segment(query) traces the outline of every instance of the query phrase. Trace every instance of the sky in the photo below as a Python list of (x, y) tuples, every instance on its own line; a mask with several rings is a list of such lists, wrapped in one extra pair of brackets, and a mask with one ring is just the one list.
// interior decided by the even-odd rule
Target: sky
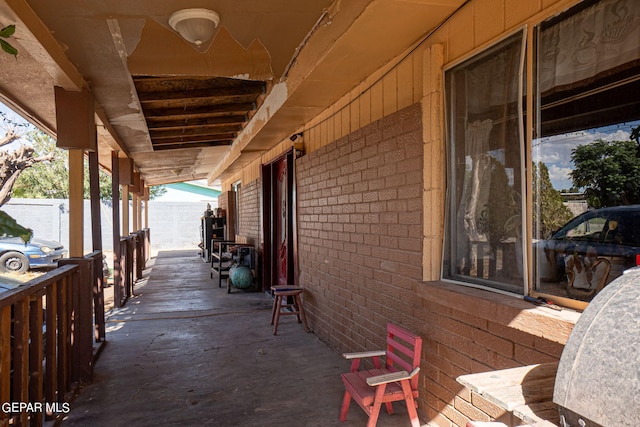
[(547, 166), (553, 187), (558, 190), (569, 189), (573, 186), (570, 176), (570, 172), (574, 169), (571, 160), (571, 152), (575, 147), (593, 142), (598, 140), (611, 141), (626, 141), (630, 140), (630, 132), (633, 127), (640, 125), (640, 121), (635, 121), (600, 128), (575, 132), (543, 138), (534, 141), (532, 152), (534, 162), (542, 161)]

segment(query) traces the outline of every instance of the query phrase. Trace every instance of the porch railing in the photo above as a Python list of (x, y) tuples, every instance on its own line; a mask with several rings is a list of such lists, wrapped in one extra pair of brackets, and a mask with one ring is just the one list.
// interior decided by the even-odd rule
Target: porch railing
[(114, 265), (119, 267), (114, 269), (114, 282), (115, 288), (114, 297), (116, 306), (121, 307), (128, 299), (134, 295), (134, 283), (143, 277), (143, 271), (149, 258), (150, 236), (150, 230), (147, 228), (131, 233), (129, 236), (121, 237), (119, 249), (119, 259), (114, 259)]
[(94, 341), (101, 342), (105, 339), (102, 254), (98, 251), (81, 258), (72, 258), (61, 261), (58, 268), (0, 295), (0, 401), (2, 405), (0, 412), (0, 425), (35, 426), (43, 425), (45, 419), (52, 419), (68, 411), (68, 398), (78, 385), (92, 381), (94, 360)]

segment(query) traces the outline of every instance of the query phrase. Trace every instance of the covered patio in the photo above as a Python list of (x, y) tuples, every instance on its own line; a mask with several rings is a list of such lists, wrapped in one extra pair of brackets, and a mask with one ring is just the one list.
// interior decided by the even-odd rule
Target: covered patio
[[(282, 318), (276, 337), (270, 324), (272, 298), (266, 293), (234, 290), (230, 293), (210, 278), (209, 267), (195, 251), (163, 251), (149, 262), (144, 278), (135, 285), (134, 295), (126, 305), (107, 314), (107, 342), (95, 367), (93, 383), (82, 388), (70, 405), (70, 412), (62, 422), (62, 426), (160, 426), (164, 425), (249, 426), (295, 425), (302, 426), (361, 426), (366, 424), (366, 414), (353, 403), (347, 421), (340, 424), (338, 417), (343, 390), (339, 374), (348, 370), (350, 365), (312, 333), (305, 333), (304, 328), (291, 317)], [(381, 414), (378, 426), (407, 426), (408, 420), (404, 405), (396, 405), (396, 415)]]
[[(640, 119), (636, 94), (640, 86), (638, 3), (630, 0), (277, 0), (165, 2), (0, 0), (0, 23), (17, 31), (8, 40), (19, 56), (0, 55), (0, 100), (50, 135), (69, 153), (69, 255), (87, 264), (102, 257), (101, 221), (113, 225), (115, 310), (107, 315), (106, 336), (98, 315), (93, 326), (91, 307), (100, 313), (102, 275), (98, 268), (66, 266), (55, 276), (4, 297), (1, 337), (10, 335), (11, 310), (17, 310), (19, 346), (0, 348), (0, 372), (21, 372), (19, 383), (0, 374), (1, 399), (62, 404), (78, 382), (86, 381), (71, 404), (65, 425), (364, 425), (366, 416), (353, 405), (346, 423), (338, 422), (342, 389), (339, 374), (349, 368), (340, 353), (380, 348), (386, 323), (399, 324), (423, 338), (417, 415), (427, 426), (463, 427), (472, 419), (522, 426), (522, 417), (457, 381), (464, 376), (558, 362), (587, 301), (572, 297), (568, 271), (558, 267), (563, 253), (554, 253), (549, 287), (534, 249), (542, 237), (539, 214), (556, 212), (544, 207), (534, 156), (569, 162), (574, 131), (592, 137), (591, 126), (618, 126), (615, 135)], [(201, 180), (221, 191), (216, 206), (208, 206), (198, 225), (176, 221), (174, 229), (201, 228), (200, 252), (161, 252), (141, 279), (137, 274), (148, 252), (132, 249), (159, 229), (148, 223), (149, 187)], [(248, 248), (257, 292), (228, 291), (211, 278), (208, 261), (216, 251), (222, 256), (222, 242)], [(284, 319), (276, 337), (271, 333), (269, 291), (273, 285), (303, 286), (310, 333), (290, 318)], [(598, 49), (609, 54), (623, 37), (630, 48), (581, 70), (595, 47), (582, 45), (581, 34), (595, 34), (581, 23), (598, 23), (603, 32)], [(207, 40), (185, 38), (175, 20), (190, 12), (211, 25)], [(111, 174), (112, 218), (99, 218), (99, 168)], [(60, 356), (48, 340), (45, 355), (40, 324), (60, 336)], [(379, 426), (409, 424), (405, 412), (397, 416), (381, 415)], [(84, 212), (84, 181), (91, 183), (92, 212)], [(92, 220), (92, 247), (84, 243), (82, 222)], [(106, 342), (97, 364), (89, 357), (94, 343)], [(535, 413), (537, 418), (548, 422), (552, 403)], [(82, 329), (71, 322), (81, 318), (73, 297), (83, 303)], [(569, 185), (557, 183), (550, 194), (560, 197)], [(555, 157), (536, 154), (543, 141)], [(30, 416), (23, 412), (16, 424), (26, 425)], [(80, 336), (87, 351), (77, 356)], [(44, 322), (41, 299), (49, 305)]]

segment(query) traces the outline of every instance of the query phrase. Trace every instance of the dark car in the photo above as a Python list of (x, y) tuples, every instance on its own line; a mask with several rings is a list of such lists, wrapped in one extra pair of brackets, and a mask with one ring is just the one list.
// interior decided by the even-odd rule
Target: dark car
[(627, 269), (638, 265), (640, 258), (640, 205), (629, 205), (603, 208), (588, 211), (574, 218), (556, 232), (548, 239), (537, 242), (534, 246), (534, 253), (537, 263), (537, 275), (540, 280), (550, 282), (566, 282), (566, 290), (569, 297), (585, 300), (589, 300), (606, 285), (619, 276)]
[(36, 239), (31, 239), (27, 244), (18, 237), (2, 237), (0, 240), (0, 271), (22, 273), (30, 269), (56, 267), (58, 261), (66, 255), (67, 251), (62, 244), (58, 242)]

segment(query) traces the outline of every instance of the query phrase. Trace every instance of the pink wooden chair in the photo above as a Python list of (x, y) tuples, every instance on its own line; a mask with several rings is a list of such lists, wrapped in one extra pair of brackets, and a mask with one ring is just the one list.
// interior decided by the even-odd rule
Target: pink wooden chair
[[(367, 427), (374, 427), (377, 422), (381, 406), (384, 402), (388, 415), (393, 413), (392, 402), (405, 400), (412, 427), (419, 427), (420, 425), (416, 409), (418, 393), (418, 375), (421, 355), (422, 339), (410, 332), (396, 325), (388, 324), (386, 341), (387, 345), (386, 350), (349, 353), (342, 355), (347, 359), (353, 360), (350, 372), (340, 375), (345, 386), (345, 392), (340, 413), (340, 421), (345, 421), (352, 398), (369, 416)], [(361, 358), (373, 358), (374, 369), (360, 371), (359, 367)], [(385, 367), (381, 366), (380, 357), (385, 355)]]

